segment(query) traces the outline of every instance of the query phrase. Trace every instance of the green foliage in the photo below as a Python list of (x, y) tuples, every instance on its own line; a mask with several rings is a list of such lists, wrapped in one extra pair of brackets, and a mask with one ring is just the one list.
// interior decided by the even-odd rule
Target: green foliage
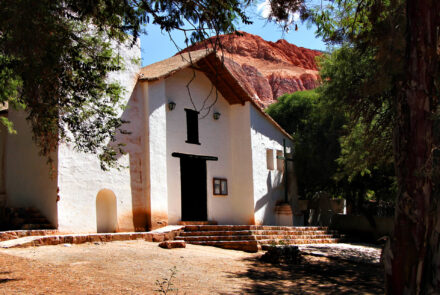
[(309, 91), (300, 91), (290, 94), (286, 94), (278, 98), (278, 102), (269, 106), (266, 111), (289, 133), (294, 134), (303, 130), (308, 123), (309, 115), (312, 114), (318, 99), (318, 95), (314, 89)]
[[(122, 98), (125, 90), (119, 85), (108, 80), (108, 74), (118, 69), (124, 64), (112, 49), (117, 44), (126, 44), (131, 39), (133, 44), (148, 23), (158, 24), (165, 31), (176, 29), (184, 31), (188, 42), (196, 42), (213, 33), (217, 34), (234, 31), (238, 18), (245, 23), (249, 22), (242, 10), (242, 3), (235, 0), (167, 1), (66, 0), (62, 1), (5, 0), (0, 2), (0, 103), (8, 102), (10, 108), (26, 110), (28, 123), (32, 126), (33, 137), (40, 149), (40, 154), (52, 161), (51, 155), (61, 141), (71, 142), (78, 151), (98, 154), (103, 169), (116, 166), (116, 156), (123, 152), (123, 146), (113, 143), (118, 132), (124, 133), (124, 122), (118, 116), (123, 105)], [(1, 124), (6, 125), (11, 132), (13, 125), (6, 119), (2, 119)], [(192, 28), (183, 29), (184, 25)]]
[[(15, 129), (13, 127), (13, 123), (6, 118), (7, 117), (0, 116), (0, 125), (1, 125), (5, 126), (8, 133), (15, 134), (17, 133)], [(1, 133), (1, 128), (0, 131)]]
[(391, 150), (381, 150), (391, 143), (390, 134), (384, 133), (380, 137), (375, 133), (366, 133), (367, 125), (362, 122), (352, 125), (344, 106), (338, 103), (338, 108), (326, 97), (322, 95), (322, 89), (303, 91), (284, 95), (279, 98), (278, 102), (270, 106), (267, 111), (286, 131), (292, 134), (295, 143), (294, 150), (294, 157), (299, 193), (303, 197), (310, 198), (318, 191), (325, 190), (336, 196), (343, 196), (356, 206), (361, 206), (368, 191), (376, 199), (390, 199), (394, 191), (394, 174)]
[(322, 190), (335, 191), (336, 187), (336, 183), (333, 177), (337, 170), (337, 164), (335, 161), (340, 153), (339, 137), (345, 132), (342, 127), (345, 123), (345, 118), (343, 113), (337, 112), (332, 112), (325, 108), (318, 95), (315, 90), (311, 90), (284, 95), (280, 97), (278, 102), (268, 108), (267, 111), (287, 132), (292, 133), (295, 142), (294, 151), (294, 158), (300, 195), (304, 197), (311, 197), (316, 192)]
[(337, 161), (340, 167), (337, 179), (345, 177), (350, 181), (358, 175), (363, 176), (371, 173), (373, 169), (379, 169), (393, 163), (392, 136), (392, 131), (394, 119), (394, 114), (391, 107), (391, 100), (394, 91), (389, 76), (378, 79), (381, 68), (374, 59), (374, 50), (367, 52), (361, 52), (353, 47), (343, 46), (341, 48), (333, 51), (331, 55), (327, 55), (320, 60), (320, 73), (324, 82), (317, 90), (325, 99), (327, 108), (344, 112), (349, 119), (345, 127), (347, 134), (341, 138), (341, 154)]

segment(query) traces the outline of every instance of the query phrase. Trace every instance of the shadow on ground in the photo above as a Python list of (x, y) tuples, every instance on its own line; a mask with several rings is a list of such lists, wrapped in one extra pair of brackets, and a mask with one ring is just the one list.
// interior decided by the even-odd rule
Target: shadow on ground
[[(10, 278), (2, 278), (0, 277), (0, 284), (2, 284), (12, 281), (17, 281), (20, 279)], [(8, 275), (9, 275), (12, 273), (8, 271), (0, 271), (0, 276)]]
[(250, 282), (240, 291), (244, 293), (271, 294), (360, 294), (358, 293), (380, 294), (384, 293), (383, 269), (379, 266), (375, 265), (369, 265), (330, 259), (323, 257), (315, 257), (306, 255), (303, 264), (299, 265), (272, 264), (262, 262), (255, 260), (251, 263), (251, 267), (245, 273), (229, 273), (230, 278), (246, 278)]
[(10, 279), (6, 278), (8, 279), (0, 279), (0, 284), (6, 283), (12, 281), (17, 281), (20, 279)]
[(375, 264), (380, 267), (381, 247), (373, 246), (358, 245), (340, 244), (330, 246), (326, 245), (318, 245), (309, 245), (301, 246), (300, 249), (305, 254), (321, 256), (328, 257), (334, 259), (338, 259), (343, 261), (347, 261), (355, 263)]

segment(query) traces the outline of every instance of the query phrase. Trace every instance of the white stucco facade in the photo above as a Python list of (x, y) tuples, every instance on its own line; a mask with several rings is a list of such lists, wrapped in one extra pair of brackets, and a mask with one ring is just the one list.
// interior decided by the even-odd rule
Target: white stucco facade
[(39, 156), (39, 151), (32, 139), (31, 131), (27, 123), (25, 113), (10, 110), (8, 114), (8, 119), (13, 122), (17, 134), (9, 134), (6, 139), (5, 152), (4, 175), (7, 198), (7, 205), (11, 207), (34, 207), (40, 211), (52, 224), (57, 224), (57, 207), (56, 203), (57, 177), (56, 173), (57, 161), (57, 155), (53, 153), (52, 157), (54, 161), (52, 166), (48, 165), (45, 158)]
[[(216, 100), (215, 89), (211, 90), (212, 85), (208, 78), (200, 71), (195, 71), (195, 78), (190, 85), (191, 99), (185, 86), (193, 74), (193, 70), (187, 69), (179, 72), (164, 81), (167, 101), (176, 102), (176, 109), (167, 112), (167, 154), (169, 223), (176, 223), (181, 220), (181, 204), (180, 159), (172, 156), (173, 152), (196, 155), (217, 157), (218, 161), (207, 161), (207, 210), (208, 220), (215, 221), (221, 224), (248, 224), (253, 221), (252, 202), (252, 188), (250, 142), (249, 115), (249, 103), (244, 106), (231, 106), (219, 92)], [(187, 130), (186, 125), (185, 109), (195, 109), (200, 110), (199, 121), (199, 137), (200, 145), (186, 143)], [(214, 177), (219, 178), (224, 178), (228, 180), (228, 196), (214, 196), (212, 182)], [(217, 121), (213, 117), (214, 112), (221, 113), (220, 117)], [(205, 102), (205, 109), (202, 108)]]
[[(124, 84), (127, 90), (126, 106), (120, 117), (130, 122), (123, 127), (131, 134), (118, 134), (117, 141), (125, 144), (126, 155), (120, 156), (119, 161), (126, 169), (102, 171), (96, 156), (77, 152), (69, 144), (61, 143), (57, 151), (55, 177), (49, 178), (48, 168), (31, 141), (31, 135), (23, 113), (9, 111), (9, 117), (17, 124), (18, 136), (9, 135), (6, 142), (5, 181), (9, 204), (13, 206), (36, 207), (61, 231), (72, 232), (95, 232), (101, 229), (113, 229), (117, 231), (130, 231), (150, 229), (180, 222), (182, 218), (182, 183), (181, 156), (206, 160), (206, 211), (207, 221), (215, 221), (220, 224), (276, 224), (274, 205), (284, 197), (283, 172), (275, 157), (282, 154), (283, 140), (292, 147), (290, 137), (252, 102), (233, 103), (219, 92), (204, 72), (190, 68), (179, 69), (168, 75), (149, 81), (138, 79), (138, 66), (131, 64), (113, 78)], [(199, 144), (187, 143), (187, 114), (185, 109), (198, 110), (198, 130)], [(213, 178), (227, 180), (227, 195), (213, 194)], [(272, 150), (274, 166), (271, 170), (267, 163), (268, 150)], [(141, 56), (136, 48), (124, 53), (128, 57)], [(170, 111), (169, 102), (175, 103), (175, 108)], [(213, 112), (220, 113), (219, 119), (214, 119)], [(57, 203), (57, 187), (61, 198)]]
[[(255, 220), (256, 224), (276, 224), (275, 215), (274, 213), (276, 202), (284, 199), (284, 161), (277, 159), (277, 156), (284, 156), (283, 149), (283, 140), (285, 140), (287, 147), (291, 148), (292, 144), (290, 139), (282, 133), (254, 107), (251, 110), (251, 128), (252, 160), (253, 170), (252, 168), (254, 195), (254, 204)], [(273, 166), (269, 168), (267, 162), (268, 153), (270, 155)]]
[(145, 151), (142, 140), (144, 136), (143, 129), (138, 127), (144, 125), (142, 91), (136, 85), (138, 72), (140, 68), (139, 62), (140, 50), (139, 43), (130, 49), (122, 45), (119, 50), (124, 59), (123, 70), (112, 74), (110, 79), (118, 82), (125, 87), (125, 103), (128, 107), (121, 112), (121, 117), (129, 122), (123, 128), (132, 133), (128, 135), (119, 135), (118, 140), (127, 144), (124, 148), (127, 153), (119, 158), (119, 164), (130, 168), (117, 170), (103, 171), (96, 155), (81, 153), (73, 149), (71, 145), (64, 143), (60, 144), (58, 150), (58, 167), (57, 176), (60, 200), (57, 204), (58, 208), (58, 227), (61, 231), (72, 232), (78, 231), (85, 232), (96, 232), (98, 223), (97, 216), (97, 196), (103, 190), (111, 190), (116, 197), (117, 225), (117, 231), (133, 231), (140, 224), (144, 225), (146, 217), (139, 221), (133, 218), (136, 214), (139, 207), (144, 208), (145, 204), (139, 201), (144, 194), (143, 181), (137, 178), (142, 174), (142, 164)]

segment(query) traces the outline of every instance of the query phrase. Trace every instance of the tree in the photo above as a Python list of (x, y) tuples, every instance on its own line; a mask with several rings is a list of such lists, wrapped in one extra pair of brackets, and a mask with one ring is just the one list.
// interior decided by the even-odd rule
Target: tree
[[(375, 1), (342, 1), (336, 0), (328, 8), (318, 12), (312, 12), (308, 15), (318, 24), (318, 33), (330, 42), (349, 43), (361, 52), (374, 51), (374, 60), (381, 70), (377, 75), (389, 81), (391, 94), (387, 99), (393, 115), (393, 151), (397, 180), (397, 194), (394, 232), (386, 251), (385, 262), (387, 293), (394, 294), (427, 294), (440, 292), (440, 231), (438, 227), (440, 214), (438, 185), (439, 127), (438, 121), (439, 71), (439, 52), (440, 2), (435, 0)], [(385, 88), (379, 87), (360, 87), (368, 91), (357, 98), (347, 97), (354, 110), (359, 102), (367, 101), (378, 110), (383, 107), (383, 96), (369, 95)], [(368, 110), (362, 109), (363, 119), (370, 117), (369, 124), (373, 119)]]
[[(394, 171), (388, 157), (383, 156), (391, 153), (384, 153), (381, 137), (377, 138), (372, 134), (368, 137), (363, 136), (366, 125), (358, 123), (351, 127), (350, 120), (344, 111), (344, 106), (334, 104), (333, 96), (328, 97), (324, 95), (321, 87), (316, 90), (302, 91), (284, 95), (278, 98), (278, 102), (268, 107), (267, 111), (287, 132), (291, 133), (294, 139), (294, 156), (296, 174), (301, 176), (298, 180), (298, 189), (301, 196), (309, 199), (317, 192), (323, 190), (338, 196), (346, 198), (354, 213), (361, 214), (367, 214), (364, 202), (368, 194), (373, 196), (377, 200), (389, 200), (393, 193)], [(375, 161), (373, 155), (370, 156), (370, 150), (377, 155), (385, 158), (388, 162)], [(391, 142), (391, 136), (386, 136), (383, 140), (387, 145)], [(366, 143), (367, 139), (372, 139), (376, 144)]]
[[(355, 208), (357, 212), (362, 211), (362, 204), (367, 191), (374, 191), (375, 199), (390, 200), (395, 194), (395, 173), (392, 167), (394, 163), (392, 147), (393, 112), (390, 103), (393, 91), (390, 81), (390, 76), (375, 59), (374, 50), (361, 50), (346, 44), (326, 55), (320, 61), (320, 75), (324, 82), (317, 90), (325, 103), (324, 107), (334, 113), (344, 113), (347, 117), (345, 125), (346, 133), (340, 138), (341, 152), (336, 161), (338, 165), (338, 170), (334, 177), (339, 181), (342, 195), (356, 203)], [(386, 73), (382, 75), (377, 73)]]
[[(124, 132), (124, 122), (118, 116), (121, 107), (123, 88), (116, 83), (111, 83), (107, 78), (109, 73), (119, 69), (123, 64), (114, 50), (114, 44), (134, 43), (146, 24), (153, 23), (159, 25), (162, 30), (169, 31), (176, 29), (183, 31), (189, 42), (196, 42), (211, 34), (234, 32), (234, 23), (238, 18), (247, 24), (248, 20), (242, 10), (242, 4), (235, 0), (172, 1), (134, 0), (129, 1), (103, 0), (71, 0), (59, 1), (5, 0), (0, 2), (0, 103), (8, 102), (10, 108), (23, 109), (32, 128), (34, 139), (40, 149), (40, 154), (52, 160), (51, 156), (60, 141), (71, 141), (76, 149), (80, 151), (99, 154), (103, 169), (116, 165), (116, 155), (123, 152), (123, 145), (107, 148), (108, 142), (114, 140), (117, 132)], [(6, 119), (2, 118), (0, 122), (12, 131), (13, 125)]]
[(336, 160), (340, 154), (340, 150), (339, 137), (345, 132), (342, 127), (345, 123), (345, 118), (344, 114), (331, 112), (323, 106), (322, 101), (315, 90), (311, 90), (286, 94), (278, 98), (278, 102), (268, 107), (267, 112), (273, 118), (288, 132), (294, 137), (294, 158), (296, 174), (302, 176), (298, 178), (298, 186), (299, 194), (303, 197), (310, 198), (318, 191), (324, 190), (331, 192), (336, 191), (337, 184), (333, 177), (337, 170), (337, 165)]
[[(160, 25), (165, 30), (182, 27), (186, 19), (192, 26), (189, 39), (193, 41), (203, 38), (207, 29), (217, 33), (234, 31), (233, 21), (238, 18), (248, 22), (238, 1), (231, 0), (179, 1), (150, 1), (146, 0), (118, 1), (67, 0), (62, 2), (55, 1), (5, 0), (0, 3), (0, 68), (1, 102), (8, 101), (14, 107), (24, 106), (43, 155), (48, 156), (60, 139), (67, 138), (67, 128), (74, 126), (72, 137), (78, 149), (96, 153), (106, 139), (111, 139), (122, 124), (113, 114), (112, 105), (118, 102), (119, 87), (105, 82), (106, 66), (94, 63), (95, 58), (107, 60), (106, 65), (114, 65), (114, 56), (109, 53), (109, 47), (90, 36), (81, 24), (92, 24), (106, 37), (119, 41), (127, 30), (137, 37), (142, 24), (151, 21)], [(272, 17), (288, 21), (291, 12), (302, 11), (302, 18), (309, 19), (318, 25), (318, 35), (330, 42), (351, 44), (362, 52), (373, 50), (375, 59), (381, 70), (377, 75), (388, 79), (392, 92), (389, 103), (393, 113), (393, 150), (398, 186), (395, 227), (386, 257), (387, 292), (397, 294), (440, 293), (440, 223), (439, 188), (439, 133), (438, 104), (440, 79), (439, 70), (439, 56), (440, 0), (332, 0), (321, 10), (307, 10), (303, 0), (271, 0)], [(353, 106), (367, 98), (369, 105), (382, 109), (381, 96), (365, 95), (359, 100), (350, 100)], [(89, 44), (100, 44), (103, 55)], [(362, 120), (373, 119), (366, 110)], [(90, 131), (95, 141), (82, 140), (88, 136)], [(111, 152), (102, 159), (113, 160)], [(93, 80), (82, 79), (83, 75), (89, 75)], [(92, 70), (87, 72), (82, 66)]]

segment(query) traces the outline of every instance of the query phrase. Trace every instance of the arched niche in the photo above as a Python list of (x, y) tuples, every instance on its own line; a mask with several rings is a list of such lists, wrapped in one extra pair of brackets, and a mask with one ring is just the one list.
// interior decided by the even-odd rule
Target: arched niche
[(96, 210), (97, 228), (97, 232), (101, 233), (105, 233), (116, 232), (117, 226), (117, 208), (116, 197), (112, 190), (106, 189), (101, 189), (98, 193), (96, 200)]

